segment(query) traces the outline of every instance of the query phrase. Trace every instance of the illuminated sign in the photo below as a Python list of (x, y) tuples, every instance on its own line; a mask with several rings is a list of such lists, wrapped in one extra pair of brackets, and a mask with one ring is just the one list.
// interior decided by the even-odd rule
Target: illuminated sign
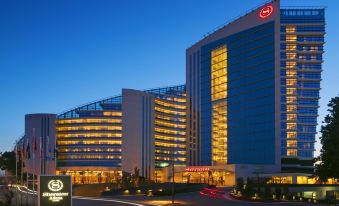
[(208, 167), (186, 167), (185, 170), (185, 172), (205, 172), (210, 170), (210, 168)]
[(266, 18), (270, 16), (273, 12), (273, 7), (272, 5), (268, 5), (264, 7), (260, 10), (259, 14), (260, 18)]
[(48, 186), (49, 190), (54, 191), (52, 192), (56, 192), (59, 191), (63, 189), (63, 185), (62, 180), (61, 182), (58, 178), (58, 180), (53, 180), (49, 181)]
[(43, 176), (39, 176), (39, 180), (38, 203), (39, 206), (71, 206), (72, 204), (72, 187), (71, 178), (70, 176), (66, 176), (42, 175)]

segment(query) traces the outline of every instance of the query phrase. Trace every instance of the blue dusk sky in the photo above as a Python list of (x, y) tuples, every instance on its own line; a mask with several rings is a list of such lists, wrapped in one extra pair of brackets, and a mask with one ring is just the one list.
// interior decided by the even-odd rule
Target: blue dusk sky
[[(185, 83), (185, 49), (202, 38), (206, 33), (234, 18), (244, 14), (255, 7), (262, 4), (264, 0), (153, 0), (99, 0), (45, 0), (41, 1), (23, 0), (0, 0), (0, 111), (0, 151), (11, 150), (14, 142), (24, 133), (24, 115), (30, 113), (59, 113), (82, 104), (121, 93), (121, 88), (145, 89)], [(338, 66), (339, 30), (338, 22), (339, 16), (339, 4), (337, 0), (282, 0), (283, 6), (326, 6), (327, 30), (322, 80), (319, 123), (321, 123), (326, 112), (329, 99), (339, 94), (339, 77)], [(321, 147), (317, 142), (317, 151)]]

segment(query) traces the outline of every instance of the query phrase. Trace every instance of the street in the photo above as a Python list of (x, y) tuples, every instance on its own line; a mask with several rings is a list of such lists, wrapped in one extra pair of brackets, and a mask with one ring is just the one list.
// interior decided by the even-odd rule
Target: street
[[(271, 203), (251, 202), (236, 200), (233, 199), (226, 194), (219, 197), (216, 197), (203, 195), (198, 192), (194, 192), (190, 193), (180, 194), (175, 195), (175, 202), (184, 205), (189, 205), (216, 206), (220, 205), (221, 206), (226, 205), (245, 206), (264, 205), (262, 206), (277, 205), (291, 206), (296, 205), (305, 206), (310, 204), (307, 203), (289, 203), (281, 202)], [(165, 205), (171, 203), (171, 196), (155, 197), (149, 197), (138, 195), (139, 196), (133, 195), (129, 196), (119, 196), (100, 198), (94, 198), (97, 200), (89, 200), (74, 198), (73, 203), (74, 206), (92, 206), (94, 202), (99, 205), (105, 206), (112, 205), (122, 206), (131, 205), (141, 206), (156, 205)], [(119, 201), (124, 201), (124, 203), (114, 202), (118, 200)], [(311, 205), (321, 205), (319, 204), (311, 204)], [(111, 200), (113, 202), (107, 202)]]
[[(175, 196), (175, 203), (179, 203), (180, 205), (211, 206), (209, 205), (218, 206), (226, 205), (245, 206), (255, 206), (261, 205), (265, 206), (274, 205), (284, 205), (289, 206), (298, 205), (302, 206), (311, 205), (321, 205), (319, 204), (311, 204), (298, 202), (294, 203), (281, 202), (269, 203), (255, 202), (251, 202), (236, 200), (230, 197), (227, 192), (220, 191), (222, 190), (217, 191), (213, 190), (204, 190), (196, 192), (177, 194)], [(73, 196), (73, 206), (129, 206), (127, 205), (135, 206), (139, 206), (166, 205), (171, 203), (171, 196), (165, 196), (149, 197), (142, 195), (114, 195), (116, 196), (98, 197), (87, 197)], [(36, 201), (34, 197), (36, 196), (29, 191), (28, 191), (23, 187), (18, 187), (15, 193), (13, 205), (22, 206), (33, 206)]]

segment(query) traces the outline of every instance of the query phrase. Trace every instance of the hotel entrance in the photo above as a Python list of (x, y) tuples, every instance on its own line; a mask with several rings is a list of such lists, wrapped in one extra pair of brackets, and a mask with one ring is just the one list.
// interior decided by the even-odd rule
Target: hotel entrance
[(190, 183), (201, 183), (219, 186), (234, 186), (235, 184), (235, 177), (234, 172), (224, 167), (216, 166), (212, 166), (206, 167), (203, 166), (199, 167), (185, 167), (180, 169), (180, 171), (178, 167), (175, 172), (175, 182)]

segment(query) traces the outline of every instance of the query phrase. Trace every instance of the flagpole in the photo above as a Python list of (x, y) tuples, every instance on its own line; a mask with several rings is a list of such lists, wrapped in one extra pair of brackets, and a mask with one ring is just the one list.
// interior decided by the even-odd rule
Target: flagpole
[[(18, 161), (19, 157), (18, 152), (18, 142), (16, 139), (16, 145), (15, 149), (17, 150), (15, 150), (16, 154), (15, 152), (16, 158), (16, 165), (15, 163), (16, 169), (16, 174), (15, 179), (16, 177), (15, 183), (17, 188), (18, 180)], [(14, 193), (15, 197), (15, 205), (17, 206), (18, 204), (18, 192), (16, 187), (15, 194)]]
[(35, 136), (35, 128), (33, 128), (33, 140), (32, 142), (33, 152), (32, 156), (33, 154), (33, 167), (32, 171), (33, 175), (33, 181), (32, 190), (35, 191), (35, 150), (36, 152), (35, 146), (36, 148), (35, 141), (36, 141)]
[(28, 169), (29, 163), (29, 154), (30, 156), (29, 152), (30, 154), (29, 140), (30, 139), (26, 138), (26, 144), (27, 142), (26, 149), (25, 162), (27, 163), (25, 164), (26, 170), (26, 186), (28, 189), (29, 183), (29, 173), (28, 175), (29, 171)]
[(24, 168), (23, 168), (24, 166), (24, 162), (23, 164), (24, 160), (24, 151), (25, 153), (24, 149), (25, 151), (25, 145), (24, 147), (25, 141), (25, 137), (23, 137), (21, 152), (21, 182), (20, 180), (22, 186), (23, 184), (23, 172)]
[(42, 147), (42, 136), (40, 136), (40, 156), (39, 154), (40, 158), (40, 175), (44, 173), (42, 171), (43, 165), (43, 161), (42, 154), (43, 156)]
[(49, 162), (49, 154), (50, 150), (49, 141), (49, 135), (48, 135), (46, 140), (46, 144), (45, 157), (46, 155), (45, 160), (45, 166), (44, 164), (45, 170), (45, 174), (47, 169), (48, 168)]
[(35, 188), (35, 152), (33, 148), (33, 167), (32, 171), (33, 175), (33, 191), (36, 191), (34, 190)]
[(15, 175), (16, 181), (15, 179), (15, 184), (17, 184), (18, 180), (18, 165), (17, 167), (18, 161), (18, 150), (17, 145), (18, 147), (17, 143), (18, 143), (16, 139), (15, 153), (16, 157), (15, 155), (16, 160), (15, 169), (16, 173), (15, 171)]
[(23, 159), (21, 156), (21, 182), (20, 180), (22, 186), (23, 184)]

